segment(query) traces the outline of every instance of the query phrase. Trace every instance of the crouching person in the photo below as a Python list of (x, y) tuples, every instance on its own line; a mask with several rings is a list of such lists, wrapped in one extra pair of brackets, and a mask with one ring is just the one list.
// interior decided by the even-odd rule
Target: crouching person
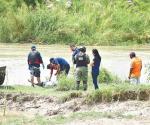
[(80, 52), (75, 56), (76, 66), (76, 89), (79, 90), (80, 85), (80, 81), (83, 81), (83, 88), (85, 92), (87, 89), (88, 74), (88, 65), (90, 62), (89, 56), (86, 54), (86, 48), (84, 47), (83, 47), (79, 48), (79, 50)]
[(56, 73), (53, 75), (58, 75), (62, 73), (65, 73), (63, 74), (68, 75), (70, 69), (70, 65), (69, 64), (65, 59), (61, 58), (50, 58), (49, 62), (50, 60), (50, 64), (46, 67), (49, 69), (50, 69), (50, 81), (53, 73), (53, 70), (56, 70)]

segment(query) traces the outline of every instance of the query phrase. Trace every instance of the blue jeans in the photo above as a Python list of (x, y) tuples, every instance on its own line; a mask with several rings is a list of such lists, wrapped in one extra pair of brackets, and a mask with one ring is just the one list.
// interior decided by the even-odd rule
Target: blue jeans
[(67, 75), (68, 75), (70, 69), (70, 65), (68, 64), (69, 65), (65, 65), (61, 67), (61, 71), (64, 71), (66, 76)]
[(98, 85), (97, 79), (99, 74), (95, 73), (92, 72), (92, 78), (95, 89), (98, 89), (99, 88)]

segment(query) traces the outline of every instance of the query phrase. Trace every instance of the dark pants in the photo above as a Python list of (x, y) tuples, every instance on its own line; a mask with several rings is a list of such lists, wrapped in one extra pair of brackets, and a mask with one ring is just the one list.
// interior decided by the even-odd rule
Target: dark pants
[(99, 88), (98, 85), (97, 79), (99, 74), (95, 73), (92, 73), (92, 78), (95, 89), (98, 89)]
[(66, 76), (67, 75), (68, 75), (70, 69), (70, 65), (69, 64), (67, 65), (63, 65), (65, 66), (61, 67), (61, 71), (64, 71)]

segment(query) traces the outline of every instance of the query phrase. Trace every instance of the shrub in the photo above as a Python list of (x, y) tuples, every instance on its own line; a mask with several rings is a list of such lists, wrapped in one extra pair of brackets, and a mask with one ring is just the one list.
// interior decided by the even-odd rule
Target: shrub
[(122, 81), (115, 75), (114, 75), (105, 68), (102, 68), (100, 72), (99, 78), (99, 82), (102, 83), (118, 83)]
[[(139, 0), (133, 1), (133, 4), (129, 4), (126, 0), (117, 0), (113, 1), (107, 0), (78, 0), (74, 1), (70, 9), (66, 8), (64, 0), (54, 1), (53, 0), (45, 4), (44, 0), (11, 0), (3, 1), (5, 0), (0, 0), (0, 42), (31, 42), (51, 44), (55, 43), (59, 43), (70, 44), (71, 41), (77, 44), (96, 45), (120, 45), (137, 44), (148, 43), (150, 40), (149, 33), (150, 35), (150, 22), (149, 18), (150, 8), (149, 9), (150, 2), (147, 2)], [(6, 23), (3, 23), (4, 20), (7, 20)], [(46, 6), (52, 6), (49, 8)]]
[(138, 85), (132, 85), (125, 83), (121, 84), (114, 84), (107, 86), (109, 85), (102, 85), (100, 89), (95, 91), (90, 92), (85, 98), (85, 103), (87, 104), (91, 104), (104, 102), (119, 101), (136, 100), (149, 100), (150, 96), (150, 86), (146, 85), (142, 85), (136, 86)]
[(82, 96), (82, 92), (81, 92), (75, 91), (77, 92), (72, 92), (62, 97), (61, 97), (59, 101), (62, 103), (63, 103), (75, 98), (81, 98)]
[(58, 81), (57, 90), (60, 91), (68, 91), (74, 89), (75, 83), (74, 79), (72, 78), (67, 77), (63, 75), (61, 76), (60, 77)]

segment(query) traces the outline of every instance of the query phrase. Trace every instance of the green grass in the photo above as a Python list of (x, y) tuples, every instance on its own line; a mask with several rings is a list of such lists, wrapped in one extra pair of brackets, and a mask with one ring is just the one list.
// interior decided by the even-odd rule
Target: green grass
[[(71, 43), (91, 45), (128, 45), (149, 43), (150, 39), (150, 2), (147, 0), (135, 0), (133, 4), (129, 4), (126, 0), (90, 0), (74, 0), (71, 8), (66, 8), (65, 4), (66, 0), (54, 1), (56, 0), (51, 1), (52, 7), (51, 9), (48, 9), (44, 3), (33, 5), (36, 3), (26, 3), (21, 0), (17, 0), (9, 1), (11, 0), (3, 1), (5, 0), (0, 0), (0, 42), (10, 42), (12, 43), (17, 42), (21, 43), (28, 42), (48, 44), (58, 43), (63, 44), (67, 44)], [(33, 7), (29, 7), (29, 4), (35, 6)], [(38, 1), (42, 1), (40, 0), (35, 0), (31, 2)]]
[(121, 83), (122, 82), (120, 78), (107, 70), (106, 68), (101, 68), (101, 70), (100, 74), (98, 78), (99, 79), (99, 83), (108, 83), (106, 84), (115, 83)]
[(60, 91), (56, 91), (56, 87), (55, 87), (49, 88), (51, 87), (47, 88), (44, 88), (36, 86), (35, 88), (34, 88), (30, 86), (22, 86), (16, 85), (18, 86), (9, 86), (7, 90), (6, 87), (0, 86), (0, 92), (4, 92), (5, 94), (5, 92), (10, 93), (19, 93), (34, 94), (40, 95), (43, 96), (41, 95), (49, 96), (53, 96), (60, 97), (65, 95), (69, 93), (71, 93), (71, 91), (62, 92)]
[(82, 90), (78, 91), (74, 90), (64, 91), (58, 91), (57, 88), (44, 88), (38, 87), (32, 88), (34, 87), (20, 86), (15, 86), (11, 87), (6, 90), (4, 87), (0, 87), (1, 94), (2, 93), (20, 93), (33, 94), (41, 96), (45, 95), (46, 96), (52, 96), (58, 98), (61, 103), (63, 103), (70, 100), (74, 98), (82, 98), (84, 103), (87, 104), (91, 104), (105, 102), (121, 101), (134, 100), (149, 100), (150, 96), (150, 85), (137, 85), (139, 86), (129, 84), (127, 83), (122, 83), (120, 84), (109, 84), (111, 85), (102, 84), (100, 85), (100, 89), (95, 91), (93, 87), (94, 86), (89, 86), (89, 87), (86, 93)]
[(75, 88), (75, 79), (73, 77), (69, 77), (71, 78), (64, 76), (66, 75), (62, 75), (61, 77), (60, 75), (58, 82), (59, 82), (57, 87), (57, 91), (65, 91), (74, 90)]
[(150, 98), (150, 85), (133, 85), (126, 83), (122, 83), (120, 84), (103, 85), (102, 85), (99, 90), (89, 92), (89, 93), (85, 99), (85, 102), (88, 104), (93, 104), (103, 102), (110, 102), (119, 101), (136, 100), (149, 100)]
[(5, 116), (1, 116), (0, 119), (1, 119), (0, 122), (1, 125), (9, 125), (11, 123), (13, 125), (29, 125), (27, 124), (34, 125), (55, 125), (68, 123), (76, 120), (88, 120), (86, 119), (91, 120), (95, 120), (101, 118), (112, 118), (116, 117), (128, 119), (130, 119), (134, 116), (128, 116), (122, 115), (122, 114), (118, 112), (112, 113), (105, 113), (90, 111), (88, 112), (81, 112), (71, 113), (70, 115), (66, 116), (61, 115), (55, 116), (51, 118), (46, 116), (44, 117), (42, 116), (28, 117), (22, 114), (23, 115), (19, 115), (19, 118), (16, 114), (14, 115), (10, 113), (9, 115), (4, 117)]
[[(88, 92), (72, 90), (66, 91), (58, 91), (57, 88), (47, 88), (35, 87), (35, 88), (28, 86), (9, 86), (6, 90), (6, 87), (1, 86), (0, 89), (0, 94), (2, 93), (6, 94), (7, 93), (24, 93), (33, 95), (35, 94), (38, 96), (53, 96), (58, 98), (60, 102), (56, 102), (59, 103), (63, 103), (72, 99), (77, 98), (82, 98), (82, 104), (94, 104), (104, 102), (124, 101), (131, 100), (149, 100), (150, 96), (150, 85), (141, 85), (135, 86), (137, 85), (131, 85), (127, 83), (123, 83), (119, 84), (108, 84), (110, 85), (102, 84), (100, 85), (100, 89), (95, 91), (94, 89), (93, 91), (93, 86), (89, 86)], [(3, 125), (10, 125), (10, 123), (13, 125), (55, 125), (68, 123), (74, 121), (79, 120), (83, 121), (88, 119), (89, 120), (95, 120), (101, 118), (112, 118), (112, 119), (117, 117), (125, 119), (130, 119), (134, 117), (130, 115), (124, 115), (120, 112), (104, 112), (104, 113), (92, 111), (84, 112), (79, 112), (71, 113), (66, 116), (62, 115), (52, 116), (54, 117), (44, 116), (38, 116), (26, 115), (24, 112), (23, 114), (18, 112), (14, 113), (10, 111), (8, 111), (7, 113), (6, 111), (6, 116), (1, 116), (2, 114), (0, 112), (0, 124)]]

